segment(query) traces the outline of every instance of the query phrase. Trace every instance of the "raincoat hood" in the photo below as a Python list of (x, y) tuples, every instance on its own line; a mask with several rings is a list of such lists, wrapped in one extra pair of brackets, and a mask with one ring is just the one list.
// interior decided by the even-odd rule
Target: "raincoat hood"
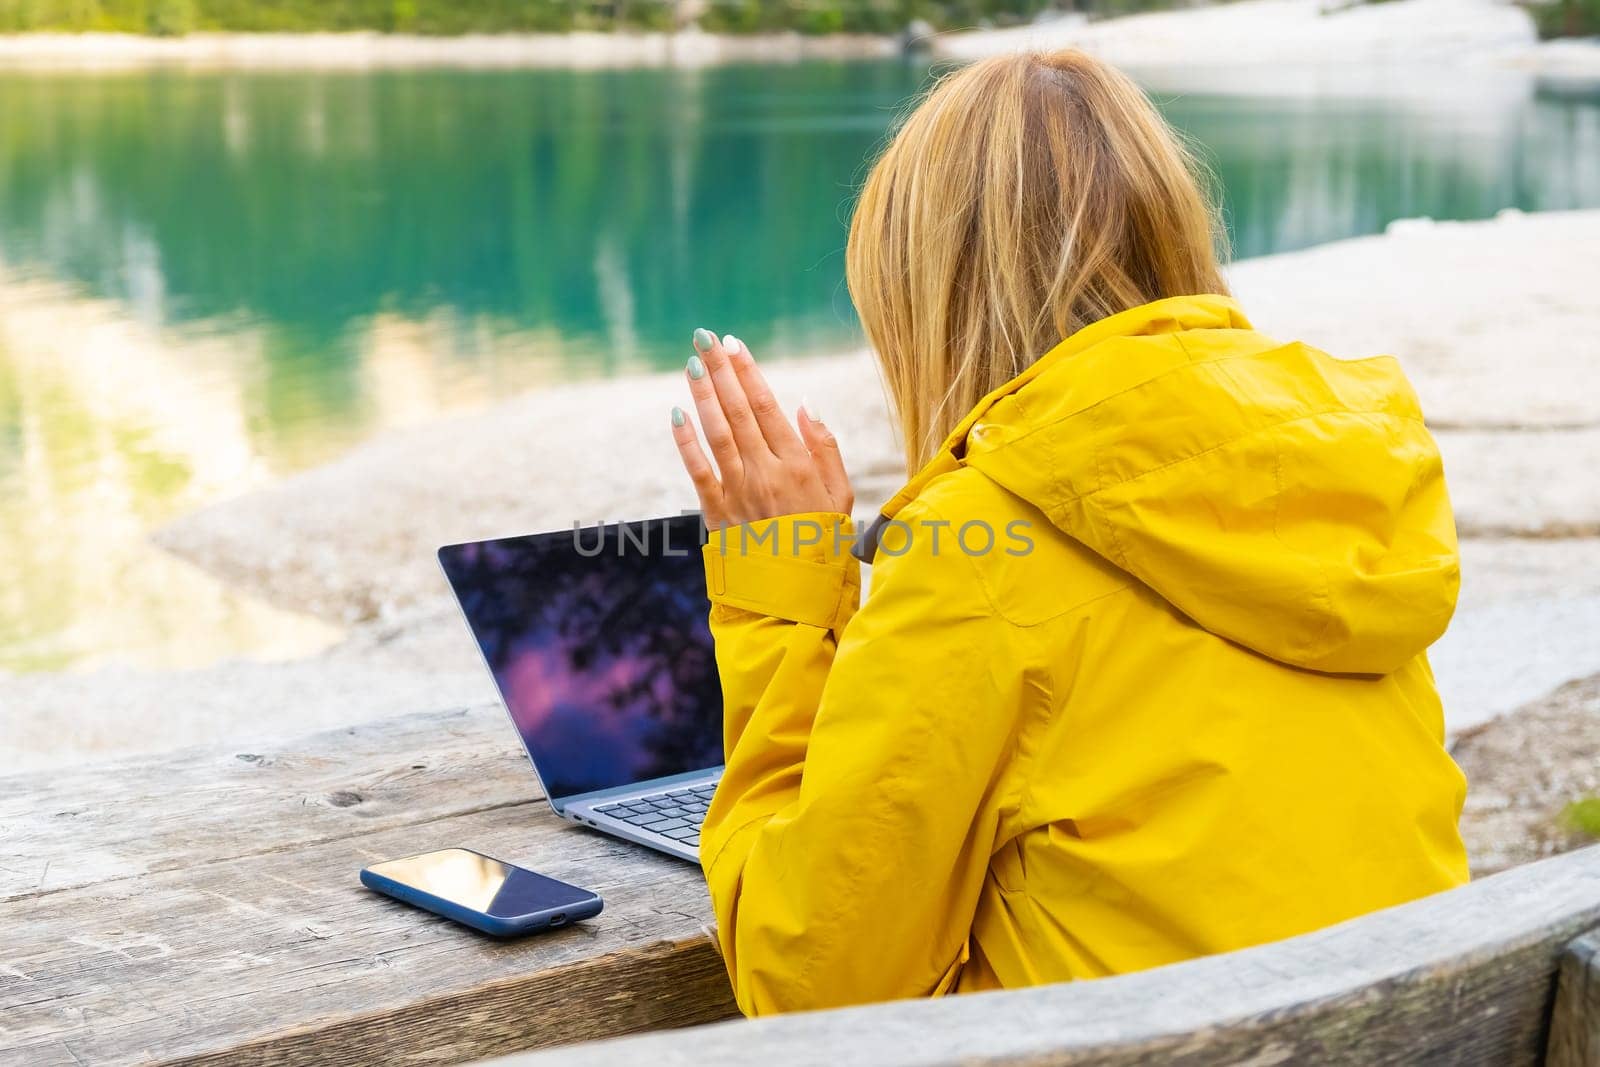
[(1255, 332), (1234, 301), (1215, 295), (1162, 300), (1107, 318), (1078, 332), (976, 406), (926, 467), (884, 509), (890, 518), (936, 475), (969, 465), (1035, 507), (1056, 527), (1142, 582), (1204, 629), (1286, 664), (1329, 673), (1389, 674), (1441, 636), (1453, 613), (1460, 579), (1456, 535), (1438, 449), (1423, 424), (1417, 399), (1394, 358), (1341, 361), (1300, 343), (1280, 343)]

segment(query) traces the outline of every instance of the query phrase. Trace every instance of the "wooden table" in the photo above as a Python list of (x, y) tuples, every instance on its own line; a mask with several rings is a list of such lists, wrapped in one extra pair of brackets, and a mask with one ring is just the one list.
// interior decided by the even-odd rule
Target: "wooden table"
[[(548, 809), (502, 710), (484, 707), (402, 718), (258, 748), (209, 749), (91, 768), (0, 778), (0, 1064), (378, 1062), (450, 1063), (521, 1049), (726, 1018), (737, 1013), (711, 936), (709, 901), (698, 868), (562, 823)], [(472, 847), (595, 890), (606, 899), (602, 915), (564, 930), (510, 942), (495, 941), (373, 894), (358, 884), (357, 871), (368, 862), (453, 845)]]

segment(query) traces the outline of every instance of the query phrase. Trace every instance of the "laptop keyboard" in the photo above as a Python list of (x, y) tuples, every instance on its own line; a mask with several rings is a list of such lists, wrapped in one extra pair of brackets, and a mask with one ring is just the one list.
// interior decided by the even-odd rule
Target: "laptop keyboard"
[(658, 833), (689, 846), (698, 846), (701, 824), (717, 783), (705, 783), (624, 800), (596, 807), (595, 811), (636, 827)]

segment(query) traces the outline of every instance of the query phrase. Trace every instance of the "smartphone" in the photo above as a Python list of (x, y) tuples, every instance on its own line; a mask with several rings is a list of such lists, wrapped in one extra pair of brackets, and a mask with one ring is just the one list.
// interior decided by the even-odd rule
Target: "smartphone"
[(561, 926), (597, 915), (604, 905), (598, 894), (467, 849), (450, 848), (374, 864), (360, 871), (360, 880), (368, 888), (493, 936), (510, 937)]

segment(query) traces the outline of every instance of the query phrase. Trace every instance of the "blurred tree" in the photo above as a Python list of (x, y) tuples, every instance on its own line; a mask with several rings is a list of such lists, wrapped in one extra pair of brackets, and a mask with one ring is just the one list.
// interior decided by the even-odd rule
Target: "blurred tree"
[(1600, 34), (1600, 0), (1554, 0), (1529, 5), (1529, 10), (1533, 17), (1541, 37), (1576, 37)]
[(197, 12), (195, 0), (151, 0), (146, 23), (149, 33), (160, 36), (174, 36), (186, 34), (197, 29)]
[[(706, 30), (736, 33), (787, 29), (810, 34), (845, 32), (893, 33), (919, 18), (942, 30), (980, 24), (1008, 24), (1028, 20), (1055, 5), (1100, 16), (1170, 6), (1174, 0), (313, 0), (0, 0), (0, 31), (110, 31), (172, 35), (201, 30), (249, 32), (379, 31), (444, 35), (453, 34), (631, 28), (670, 29), (690, 19)], [(1575, 4), (1596, 4), (1599, 0), (1566, 0)]]

